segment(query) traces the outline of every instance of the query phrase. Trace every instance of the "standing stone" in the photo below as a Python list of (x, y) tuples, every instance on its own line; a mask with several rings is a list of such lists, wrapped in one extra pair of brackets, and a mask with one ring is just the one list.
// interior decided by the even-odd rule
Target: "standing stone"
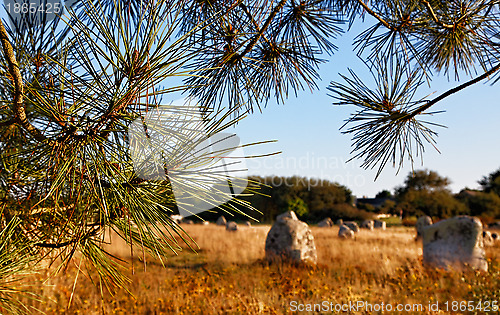
[(245, 221), (244, 224), (245, 226), (250, 227), (251, 227), (251, 222), (249, 221)]
[(378, 220), (374, 220), (374, 227), (375, 229), (379, 229), (386, 230), (386, 222), (384, 221)]
[(316, 264), (317, 258), (316, 248), (314, 242), (314, 238), (307, 224), (292, 217), (296, 217), (292, 211), (291, 214), (287, 216), (279, 216), (267, 235), (265, 246), (266, 257), (269, 261), (273, 261), (277, 259), (283, 259), (298, 263), (309, 263)]
[(290, 211), (283, 213), (277, 216), (276, 219), (278, 221), (284, 219), (288, 219), (299, 220), (294, 212), (295, 211)]
[(421, 216), (417, 221), (415, 226), (417, 231), (417, 239), (420, 239), (422, 236), (423, 230), (425, 227), (433, 224), (432, 219), (428, 216)]
[(341, 226), (343, 224), (343, 220), (342, 219), (338, 219), (335, 224), (339, 226)]
[(466, 216), (460, 216), (449, 219), (428, 226), (423, 229), (423, 262), (427, 265), (448, 270), (452, 269), (463, 270), (467, 267), (487, 271), (488, 267), (485, 257), (485, 252), (483, 246), (483, 233), (481, 221), (477, 218)]
[(224, 216), (220, 216), (217, 220), (216, 223), (217, 225), (224, 226), (228, 223), (227, 222)]
[(488, 231), (483, 231), (483, 235), (482, 233), (483, 238), (483, 242), (485, 247), (488, 246), (493, 246), (495, 241), (492, 236), (492, 233)]
[(366, 229), (373, 230), (374, 228), (374, 221), (372, 220), (365, 220), (364, 222), (363, 220), (361, 227)]
[(348, 222), (344, 222), (343, 224), (350, 228), (352, 231), (356, 233), (359, 232), (359, 227), (357, 223), (353, 221), (346, 221)]
[(231, 231), (237, 231), (238, 229), (237, 223), (233, 221), (228, 221), (230, 222), (227, 222), (226, 226), (226, 230)]
[(329, 218), (325, 218), (325, 219), (318, 223), (317, 226), (320, 227), (332, 227), (334, 225), (332, 220)]
[(352, 238), (350, 239), (354, 238), (355, 234), (348, 226), (342, 224), (339, 228), (339, 231), (338, 236), (341, 238), (346, 238), (344, 239)]

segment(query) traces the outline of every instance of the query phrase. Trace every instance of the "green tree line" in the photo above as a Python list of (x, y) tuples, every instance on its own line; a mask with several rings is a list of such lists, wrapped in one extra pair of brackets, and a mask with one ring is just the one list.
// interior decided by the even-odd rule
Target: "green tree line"
[(482, 218), (486, 221), (490, 221), (500, 219), (500, 169), (477, 181), (481, 188), (475, 190), (467, 188), (462, 189), (459, 193), (453, 194), (449, 188), (451, 182), (449, 178), (440, 176), (437, 172), (430, 170), (417, 170), (408, 174), (402, 186), (395, 187), (393, 196), (389, 191), (383, 191), (376, 196), (392, 197), (379, 209), (370, 208), (365, 205), (358, 205), (360, 208), (397, 214), (402, 209), (404, 216), (416, 216), (427, 215), (440, 218), (446, 218), (458, 215), (467, 215), (478, 216)]
[[(290, 177), (270, 176), (265, 177), (255, 176), (249, 177), (249, 182), (252, 183), (240, 198), (251, 205), (251, 207), (259, 210), (247, 214), (260, 222), (268, 223), (274, 221), (275, 217), (280, 214), (287, 211), (294, 211), (300, 219), (309, 222), (316, 222), (328, 217), (334, 220), (339, 219), (345, 219), (362, 220), (370, 217), (373, 215), (366, 211), (358, 209), (353, 205), (354, 197), (350, 189), (340, 184), (325, 180), (295, 176)], [(213, 211), (201, 214), (200, 217), (205, 219), (214, 220), (221, 213)], [(248, 220), (248, 217), (238, 214), (227, 213), (233, 220)], [(254, 184), (259, 187), (258, 191), (253, 191)]]
[[(276, 216), (287, 211), (294, 211), (300, 219), (312, 223), (316, 223), (327, 217), (333, 219), (362, 220), (370, 218), (376, 213), (389, 213), (399, 215), (402, 210), (404, 217), (427, 215), (438, 218), (446, 218), (458, 215), (467, 215), (478, 216), (488, 222), (500, 219), (500, 169), (484, 177), (478, 182), (481, 186), (480, 190), (462, 189), (458, 194), (453, 194), (449, 188), (451, 182), (449, 178), (439, 175), (436, 171), (428, 170), (417, 170), (409, 174), (402, 185), (395, 188), (393, 194), (388, 190), (383, 190), (374, 197), (384, 200), (381, 206), (376, 207), (368, 203), (356, 202), (351, 190), (347, 187), (331, 181), (295, 176), (288, 177), (278, 176), (269, 176), (265, 177), (253, 176), (249, 178), (250, 185), (240, 198), (255, 210), (245, 215), (238, 213), (227, 213), (226, 217), (239, 221), (248, 220), (250, 216), (260, 222), (267, 223), (273, 222)], [(221, 213), (214, 210), (200, 215), (204, 220), (215, 220)], [(256, 183), (260, 189), (253, 191)]]

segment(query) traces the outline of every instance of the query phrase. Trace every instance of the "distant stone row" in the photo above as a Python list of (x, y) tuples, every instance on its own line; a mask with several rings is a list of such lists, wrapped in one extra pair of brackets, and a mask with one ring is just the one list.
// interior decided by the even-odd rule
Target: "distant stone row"
[[(365, 220), (361, 225), (362, 228), (365, 228), (370, 230), (379, 229), (385, 230), (386, 228), (386, 222), (378, 220)], [(345, 222), (341, 219), (338, 219), (335, 224), (339, 226), (345, 225), (355, 232), (359, 232), (359, 227), (357, 223), (353, 221), (349, 221)], [(316, 225), (319, 227), (333, 227), (334, 225), (333, 221), (329, 218), (325, 218), (325, 219), (321, 221)]]
[[(425, 265), (448, 270), (452, 269), (461, 270), (469, 268), (487, 271), (488, 265), (485, 256), (484, 246), (492, 245), (499, 240), (498, 233), (483, 230), (482, 222), (477, 218), (466, 216), (459, 216), (433, 224), (431, 218), (423, 217), (418, 220), (416, 226), (418, 238), (423, 240), (423, 260)], [(307, 224), (298, 220), (294, 212), (288, 212), (279, 216), (267, 235), (265, 246), (266, 258), (271, 261), (283, 259), (298, 263), (316, 263), (317, 259), (316, 249), (313, 236)], [(352, 238), (361, 228), (354, 222), (339, 222), (339, 237), (346, 238)], [(375, 227), (385, 229), (385, 224), (375, 224), (375, 221), (367, 220), (361, 226), (372, 231)], [(330, 227), (334, 225), (330, 220), (326, 220), (324, 224), (320, 226)]]
[[(227, 231), (237, 231), (238, 229), (238, 225), (236, 222), (232, 221), (227, 221), (225, 217), (224, 216), (220, 216), (216, 222), (216, 225), (223, 226), (225, 226)], [(194, 224), (193, 220), (186, 219), (179, 215), (173, 215), (169, 217), (176, 223), (179, 224)], [(242, 224), (245, 226), (250, 227), (251, 225), (250, 221), (247, 221)], [(200, 223), (203, 225), (210, 225), (209, 221), (204, 221)]]
[[(354, 238), (356, 233), (358, 233), (360, 229), (359, 225), (353, 221), (348, 221), (344, 222), (341, 218), (336, 223), (339, 227), (339, 231), (338, 236), (342, 238)], [(376, 229), (386, 230), (386, 222), (378, 220), (366, 220), (362, 222), (361, 227), (362, 228), (372, 231)], [(333, 227), (333, 221), (329, 218), (327, 218), (318, 223), (318, 227)]]

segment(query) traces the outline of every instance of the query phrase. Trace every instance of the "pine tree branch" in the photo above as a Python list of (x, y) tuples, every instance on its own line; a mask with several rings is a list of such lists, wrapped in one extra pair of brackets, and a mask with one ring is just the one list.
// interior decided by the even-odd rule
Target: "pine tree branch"
[(94, 228), (86, 233), (83, 237), (79, 238), (75, 238), (68, 241), (63, 242), (59, 243), (51, 243), (43, 242), (35, 243), (34, 245), (38, 247), (56, 249), (62, 248), (67, 246), (73, 244), (77, 243), (94, 236), (100, 231), (100, 228)]
[(284, 6), (286, 2), (286, 0), (281, 0), (278, 4), (273, 10), (268, 17), (266, 21), (260, 30), (252, 39), (243, 52), (239, 57), (243, 57), (251, 51), (255, 46), (258, 42), (258, 41), (264, 34), (264, 33), (270, 25), (274, 18), (278, 13)]
[(488, 71), (477, 77), (445, 92), (432, 100), (431, 100), (411, 113), (405, 116), (404, 119), (410, 119), (423, 112), (445, 98), (462, 90), (470, 86), (479, 82), (488, 77), (496, 72), (500, 69), (500, 63)]
[(455, 26), (450, 24), (446, 24), (441, 21), (436, 15), (432, 7), (428, 1), (426, 0), (422, 0), (422, 3), (426, 6), (429, 13), (433, 19), (439, 26), (449, 29), (453, 29)]
[(46, 248), (56, 249), (68, 246), (69, 245), (73, 244), (79, 241), (81, 241), (77, 239), (73, 239), (73, 240), (65, 242), (59, 243), (44, 243), (46, 242), (35, 243), (35, 246), (39, 247)]
[(369, 7), (362, 1), (364, 0), (357, 0), (358, 3), (372, 16), (378, 20), (388, 29), (396, 31), (396, 29), (392, 27), (392, 26)]
[(2, 44), (2, 49), (8, 65), (9, 74), (11, 74), (14, 85), (14, 99), (13, 110), (17, 120), (37, 141), (42, 142), (46, 140), (46, 138), (40, 130), (39, 130), (28, 121), (24, 108), (23, 87), (23, 81), (21, 73), (19, 69), (18, 63), (15, 57), (12, 45), (10, 44), (6, 30), (2, 21), (0, 21), (0, 40)]
[[(239, 6), (251, 21), (255, 28), (258, 33), (261, 33), (261, 29), (257, 22), (255, 20), (253, 16), (250, 12), (247, 7), (244, 3), (241, 3)], [(262, 36), (266, 42), (270, 42), (269, 41), (265, 36), (263, 33)]]

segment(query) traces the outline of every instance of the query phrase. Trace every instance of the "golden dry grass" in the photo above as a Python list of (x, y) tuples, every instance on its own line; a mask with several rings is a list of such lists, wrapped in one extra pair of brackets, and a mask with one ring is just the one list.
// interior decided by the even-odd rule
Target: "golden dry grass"
[[(184, 225), (185, 229), (201, 248), (197, 255), (187, 250), (175, 257), (169, 257), (164, 268), (156, 261), (149, 259), (146, 270), (136, 256), (133, 263), (135, 272), (127, 271), (132, 281), (129, 287), (131, 294), (119, 289), (114, 296), (104, 292), (102, 299), (99, 290), (80, 273), (70, 306), (68, 302), (72, 293), (76, 268), (72, 267), (48, 281), (52, 286), (40, 292), (51, 301), (36, 306), (48, 314), (217, 314), (225, 313), (248, 314), (270, 313), (279, 314), (290, 312), (290, 302), (315, 303), (326, 301), (337, 303), (364, 301), (371, 303), (420, 303), (427, 306), (429, 302), (499, 300), (500, 282), (500, 246), (487, 248), (490, 269), (488, 273), (474, 272), (459, 273), (423, 269), (421, 262), (422, 251), (420, 243), (414, 241), (414, 229), (404, 227), (390, 228), (385, 231), (361, 231), (354, 240), (342, 240), (337, 237), (338, 228), (312, 228), (318, 253), (318, 266), (292, 266), (285, 264), (269, 265), (263, 260), (265, 239), (270, 226), (241, 227), (238, 232), (228, 232), (221, 226)], [(115, 255), (130, 259), (130, 249), (114, 235), (109, 250)]]

